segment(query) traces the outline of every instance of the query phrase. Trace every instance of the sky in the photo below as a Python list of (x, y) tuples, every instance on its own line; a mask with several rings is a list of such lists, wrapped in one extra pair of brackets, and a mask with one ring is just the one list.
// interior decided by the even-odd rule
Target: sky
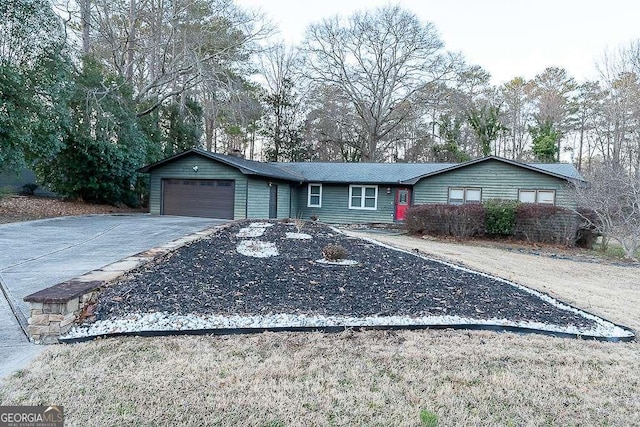
[[(438, 30), (447, 50), (463, 53), (468, 63), (481, 66), (490, 73), (494, 84), (500, 84), (518, 76), (530, 79), (548, 67), (564, 67), (577, 81), (598, 78), (596, 62), (600, 60), (606, 50), (618, 48), (640, 38), (640, 1), (635, 0), (407, 0), (392, 2), (412, 11), (424, 22), (432, 22)], [(336, 15), (349, 16), (355, 11), (369, 9), (389, 4), (388, 0), (236, 0), (237, 4), (245, 8), (260, 9), (280, 30), (274, 38), (292, 45), (300, 42), (308, 25)]]

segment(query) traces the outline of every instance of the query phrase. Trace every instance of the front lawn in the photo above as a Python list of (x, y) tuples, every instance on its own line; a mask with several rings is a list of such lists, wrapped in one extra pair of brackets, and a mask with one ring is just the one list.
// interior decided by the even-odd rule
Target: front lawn
[(210, 425), (227, 426), (419, 426), (421, 410), (437, 414), (440, 426), (476, 426), (593, 425), (631, 426), (640, 424), (640, 350), (637, 343), (607, 343), (533, 335), (521, 336), (508, 333), (449, 331), (432, 331), (333, 333), (271, 333), (237, 336), (131, 337), (53, 346), (27, 368), (0, 385), (0, 405), (63, 404), (70, 425), (87, 426), (127, 425), (146, 426)]

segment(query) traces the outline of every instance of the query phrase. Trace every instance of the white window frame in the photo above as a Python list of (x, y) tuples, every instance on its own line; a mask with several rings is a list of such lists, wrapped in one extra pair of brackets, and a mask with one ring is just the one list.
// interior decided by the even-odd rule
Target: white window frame
[[(552, 189), (518, 189), (518, 202), (525, 203), (531, 203), (529, 202), (521, 202), (520, 192), (526, 192), (535, 193), (534, 204), (539, 204), (550, 205), (555, 206), (556, 202), (556, 190)], [(553, 203), (541, 203), (539, 195), (540, 192), (545, 193), (553, 193)]]
[[(536, 202), (539, 204), (549, 205), (554, 206), (556, 203), (556, 194), (555, 190), (541, 189), (543, 190), (537, 190), (536, 197)], [(551, 193), (552, 195), (552, 203), (541, 202), (540, 199), (540, 193)]]
[[(519, 189), (518, 192), (518, 202), (521, 203), (531, 203), (535, 204), (537, 200), (537, 191), (534, 189)], [(527, 201), (523, 201), (521, 197), (522, 193), (532, 193), (533, 197), (533, 201), (531, 202)]]
[[(482, 187), (448, 187), (448, 199), (447, 204), (455, 204), (451, 202), (451, 190), (457, 190), (462, 191), (463, 193), (462, 205), (467, 204), (482, 204)], [(480, 195), (480, 199), (476, 201), (469, 202), (467, 199), (467, 192), (470, 190), (475, 191), (479, 191)], [(456, 200), (461, 200), (459, 199), (453, 199)]]
[[(378, 192), (378, 185), (353, 185), (353, 184), (349, 186), (349, 198), (348, 203), (349, 209), (364, 210), (377, 210)], [(366, 199), (365, 195), (368, 188), (372, 188), (375, 190), (374, 207), (365, 207), (365, 199)], [(353, 196), (353, 188), (361, 188), (360, 202), (359, 206), (352, 206)]]
[[(308, 202), (307, 207), (311, 207), (320, 208), (322, 207), (322, 184), (318, 183), (309, 183), (308, 186)], [(312, 204), (311, 199), (312, 195), (311, 191), (311, 187), (319, 187), (320, 191), (319, 190), (319, 195), (313, 195), (315, 196), (319, 196), (319, 203), (317, 204)]]

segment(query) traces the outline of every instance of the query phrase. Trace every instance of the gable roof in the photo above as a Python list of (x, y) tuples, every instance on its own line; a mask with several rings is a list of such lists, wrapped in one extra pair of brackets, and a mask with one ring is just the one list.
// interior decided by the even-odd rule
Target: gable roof
[(210, 152), (199, 149), (191, 149), (139, 169), (139, 172), (147, 173), (156, 168), (188, 155), (197, 155), (214, 160), (235, 168), (244, 174), (280, 179), (297, 182), (342, 183), (377, 184), (405, 184), (412, 185), (424, 178), (488, 161), (498, 161), (561, 179), (569, 181), (575, 184), (586, 182), (572, 164), (564, 163), (524, 163), (495, 156), (490, 156), (461, 163), (356, 163), (334, 162), (260, 162), (233, 156)]
[(540, 173), (548, 175), (575, 183), (585, 183), (584, 179), (572, 164), (564, 163), (523, 163), (496, 156), (488, 156), (483, 158), (475, 159), (465, 162), (457, 164), (453, 164), (449, 167), (437, 170), (415, 177), (403, 182), (407, 184), (414, 184), (421, 179), (438, 174), (470, 166), (476, 164), (492, 160), (501, 162), (534, 171)]
[(304, 181), (304, 177), (282, 169), (271, 163), (260, 162), (246, 159), (239, 157), (206, 151), (199, 149), (191, 149), (167, 158), (139, 169), (138, 172), (147, 173), (156, 168), (186, 156), (191, 155), (197, 155), (218, 161), (229, 166), (235, 167), (242, 173), (246, 175), (254, 175), (287, 180), (292, 181)]

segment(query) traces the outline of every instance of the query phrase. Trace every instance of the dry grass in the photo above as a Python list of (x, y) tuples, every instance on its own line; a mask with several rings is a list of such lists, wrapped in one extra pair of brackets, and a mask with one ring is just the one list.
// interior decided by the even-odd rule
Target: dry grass
[(419, 415), (422, 408), (437, 413), (441, 425), (640, 425), (640, 361), (637, 344), (616, 344), (508, 334), (425, 331), (393, 333), (376, 332), (331, 334), (265, 334), (250, 336), (109, 339), (82, 344), (54, 346), (27, 369), (11, 378), (0, 392), (0, 404), (63, 404), (71, 425), (325, 425), (420, 425)]
[[(458, 425), (640, 425), (640, 345), (636, 343), (604, 343), (539, 336), (457, 331), (409, 331), (326, 334), (267, 333), (249, 336), (145, 338), (124, 338), (50, 347), (32, 365), (0, 384), (0, 404), (64, 404), (69, 425), (248, 425), (255, 426), (342, 425), (421, 426), (420, 413), (423, 409), (437, 414), (440, 426)], [(426, 241), (420, 250), (433, 250), (452, 259), (459, 256), (483, 269), (537, 287), (633, 327), (639, 327), (638, 268), (594, 265), (457, 245)], [(420, 242), (400, 239), (409, 247)]]

